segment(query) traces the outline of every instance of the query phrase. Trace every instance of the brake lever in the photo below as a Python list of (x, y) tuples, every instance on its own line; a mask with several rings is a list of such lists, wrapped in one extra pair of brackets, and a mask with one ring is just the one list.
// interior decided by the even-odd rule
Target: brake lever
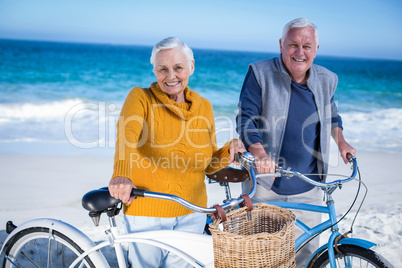
[(282, 177), (286, 177), (288, 179), (292, 178), (295, 175), (290, 172), (291, 170), (291, 169), (289, 166), (288, 168), (284, 170), (283, 167), (277, 167), (277, 174), (278, 172), (281, 176)]

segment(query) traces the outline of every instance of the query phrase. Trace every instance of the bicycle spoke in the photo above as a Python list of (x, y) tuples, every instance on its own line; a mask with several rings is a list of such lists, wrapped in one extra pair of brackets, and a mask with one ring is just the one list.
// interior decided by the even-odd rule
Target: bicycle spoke
[(50, 257), (51, 253), (50, 255), (51, 245), (51, 234), (49, 233), (48, 247), (47, 252), (47, 266), (45, 267), (49, 268), (50, 262)]
[[(70, 250), (67, 246), (58, 242), (57, 240), (49, 238), (37, 238), (39, 239), (34, 239), (25, 244), (16, 255), (6, 256), (6, 259), (11, 263), (13, 268), (25, 267), (42, 268), (49, 268), (54, 267), (67, 268), (72, 262), (76, 257), (76, 254)], [(85, 266), (83, 262), (80, 262), (81, 267)]]
[[(36, 255), (37, 255), (39, 260), (38, 261), (40, 265), (38, 266), (40, 267), (44, 266), (41, 264), (41, 261), (39, 257), (40, 255), (39, 253), (38, 244), (36, 240), (34, 240), (29, 243), (34, 243), (35, 245)], [(27, 245), (29, 245), (28, 243)]]
[(23, 252), (19, 253), (24, 257), (33, 265), (38, 268), (42, 268), (41, 267), (34, 263), (34, 261), (30, 258)]
[(344, 267), (346, 268), (350, 267), (349, 268), (353, 267), (352, 265), (353, 261), (353, 257), (345, 256), (344, 257)]
[(67, 267), (64, 265), (66, 265), (65, 262), (65, 248), (63, 244), (62, 247), (62, 256), (63, 268)]

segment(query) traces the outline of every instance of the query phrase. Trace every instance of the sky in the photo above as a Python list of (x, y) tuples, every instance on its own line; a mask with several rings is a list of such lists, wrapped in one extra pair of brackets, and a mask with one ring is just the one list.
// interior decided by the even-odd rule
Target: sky
[(402, 60), (402, 0), (302, 0), (205, 0), (201, 1), (177, 0), (164, 1), (156, 0), (0, 0), (0, 38), (33, 40), (138, 45), (152, 46), (165, 37), (176, 36), (184, 41), (192, 48), (221, 49), (232, 50), (270, 52), (279, 53), (279, 41), (284, 24), (295, 18), (304, 17), (310, 20), (318, 27), (320, 44), (318, 55), (345, 57), (381, 58), (385, 59)]

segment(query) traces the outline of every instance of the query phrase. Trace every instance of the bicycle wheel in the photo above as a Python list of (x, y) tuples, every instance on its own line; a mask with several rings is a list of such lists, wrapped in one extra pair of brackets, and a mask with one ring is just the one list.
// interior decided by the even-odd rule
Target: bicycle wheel
[[(53, 230), (49, 232), (49, 228), (39, 227), (33, 227), (22, 230), (13, 236), (6, 246), (4, 251), (6, 258), (4, 256), (2, 268), (27, 267), (47, 268), (54, 267), (69, 267), (79, 255), (83, 253), (83, 251), (76, 243), (60, 232)], [(79, 263), (79, 267), (95, 267), (88, 256)]]
[[(348, 245), (338, 245), (339, 252), (335, 250), (335, 255), (337, 267), (344, 267), (351, 268), (364, 267), (385, 268), (389, 268), (394, 267), (372, 250), (353, 245)], [(327, 249), (326, 251), (321, 252), (319, 256), (313, 264), (309, 263), (311, 264), (307, 267), (318, 268), (330, 267), (329, 259)]]

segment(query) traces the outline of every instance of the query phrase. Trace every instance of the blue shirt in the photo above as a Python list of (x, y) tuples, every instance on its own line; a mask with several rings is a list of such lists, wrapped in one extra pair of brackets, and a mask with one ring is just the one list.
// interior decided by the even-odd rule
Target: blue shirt
[[(312, 92), (304, 85), (292, 81), (291, 88), (291, 95), (288, 115), (280, 156), (277, 162), (278, 166), (285, 168), (290, 168), (304, 174), (317, 174), (317, 160), (313, 153), (318, 150), (319, 134), (319, 123), (317, 111)], [(278, 194), (289, 195), (297, 194), (311, 190), (314, 186), (303, 181), (299, 177), (294, 177), (290, 179), (280, 177), (275, 179), (272, 190)], [(308, 176), (317, 181), (320, 179), (318, 175)]]

